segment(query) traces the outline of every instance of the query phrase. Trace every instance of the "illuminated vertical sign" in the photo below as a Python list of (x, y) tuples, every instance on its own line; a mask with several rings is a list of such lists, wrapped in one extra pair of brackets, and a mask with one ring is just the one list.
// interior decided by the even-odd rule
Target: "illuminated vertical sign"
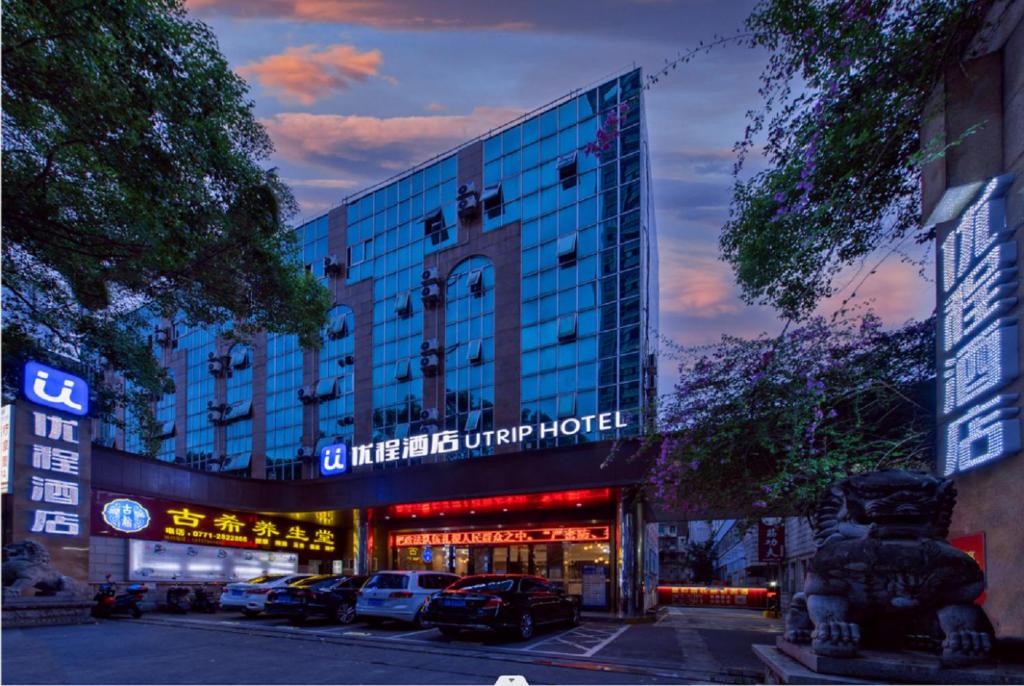
[(36, 404), (55, 410), (81, 416), (87, 415), (89, 410), (89, 391), (87, 383), (79, 377), (34, 361), (28, 361), (24, 368), (24, 382), (23, 391), (27, 399)]
[(12, 492), (11, 483), (11, 473), (13, 446), (13, 404), (8, 404), (0, 408), (0, 492), (7, 494)]
[(967, 470), (1020, 451), (1021, 441), (1018, 394), (1005, 392), (1006, 388), (1019, 374), (1019, 325), (1015, 316), (1018, 256), (1013, 227), (1007, 226), (1005, 197), (1014, 177), (1009, 173), (986, 182), (977, 198), (966, 208), (940, 246), (940, 305), (939, 358), (941, 377), (939, 405), (940, 413), (940, 451), (944, 476)]

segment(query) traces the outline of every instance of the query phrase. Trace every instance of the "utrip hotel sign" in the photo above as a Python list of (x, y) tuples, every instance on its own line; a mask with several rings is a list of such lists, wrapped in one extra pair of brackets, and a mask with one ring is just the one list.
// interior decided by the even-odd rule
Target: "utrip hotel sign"
[[(629, 426), (623, 413), (617, 411), (549, 421), (534, 425), (523, 425), (467, 434), (461, 434), (453, 429), (353, 446), (351, 465), (357, 467), (386, 463), (408, 463), (409, 458), (420, 458), (455, 453), (465, 449), (470, 450), (516, 444), (529, 440), (542, 440), (598, 431), (604, 432), (622, 429)], [(348, 468), (337, 470), (338, 474), (346, 472)]]
[(946, 476), (980, 466), (1021, 450), (1021, 440), (1018, 394), (1008, 392), (1008, 387), (1019, 375), (1019, 322), (1013, 313), (1017, 303), (1018, 265), (1019, 258), (1014, 234), (1016, 229), (1007, 225), (1005, 196), (1013, 180), (1010, 173), (985, 182), (974, 200), (960, 215), (955, 226), (941, 243), (939, 259), (940, 344), (938, 353), (941, 376), (939, 404), (940, 461)]

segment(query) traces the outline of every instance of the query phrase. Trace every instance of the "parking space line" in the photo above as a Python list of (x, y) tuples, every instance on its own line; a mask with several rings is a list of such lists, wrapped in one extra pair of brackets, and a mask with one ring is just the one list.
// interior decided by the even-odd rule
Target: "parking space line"
[(626, 630), (630, 628), (630, 625), (625, 625), (620, 627), (612, 634), (585, 653), (583, 657), (590, 657), (596, 653), (625, 632)]
[(385, 637), (387, 641), (388, 640), (402, 639), (411, 636), (424, 633), (436, 631), (432, 628), (427, 628), (425, 629), (420, 629), (413, 631)]

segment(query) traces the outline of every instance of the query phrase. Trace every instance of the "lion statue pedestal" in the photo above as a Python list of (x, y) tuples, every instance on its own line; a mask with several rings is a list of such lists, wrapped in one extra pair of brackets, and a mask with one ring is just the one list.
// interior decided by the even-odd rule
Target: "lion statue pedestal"
[[(25, 626), (84, 623), (92, 621), (89, 614), (92, 604), (88, 597), (86, 587), (61, 573), (51, 566), (49, 554), (44, 545), (32, 540), (23, 540), (3, 547), (2, 577), (3, 581), (3, 596), (2, 619), (4, 626)], [(34, 588), (36, 595), (25, 595)]]

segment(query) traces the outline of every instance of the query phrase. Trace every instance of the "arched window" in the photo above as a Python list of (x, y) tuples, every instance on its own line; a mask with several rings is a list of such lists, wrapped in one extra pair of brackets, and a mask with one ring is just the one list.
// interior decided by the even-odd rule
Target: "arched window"
[(487, 446), (481, 434), (494, 428), (495, 276), (493, 264), (486, 257), (474, 256), (458, 264), (451, 272), (446, 283), (445, 312), (445, 428), (455, 430), (465, 436), (460, 458), (493, 453), (493, 448)]

